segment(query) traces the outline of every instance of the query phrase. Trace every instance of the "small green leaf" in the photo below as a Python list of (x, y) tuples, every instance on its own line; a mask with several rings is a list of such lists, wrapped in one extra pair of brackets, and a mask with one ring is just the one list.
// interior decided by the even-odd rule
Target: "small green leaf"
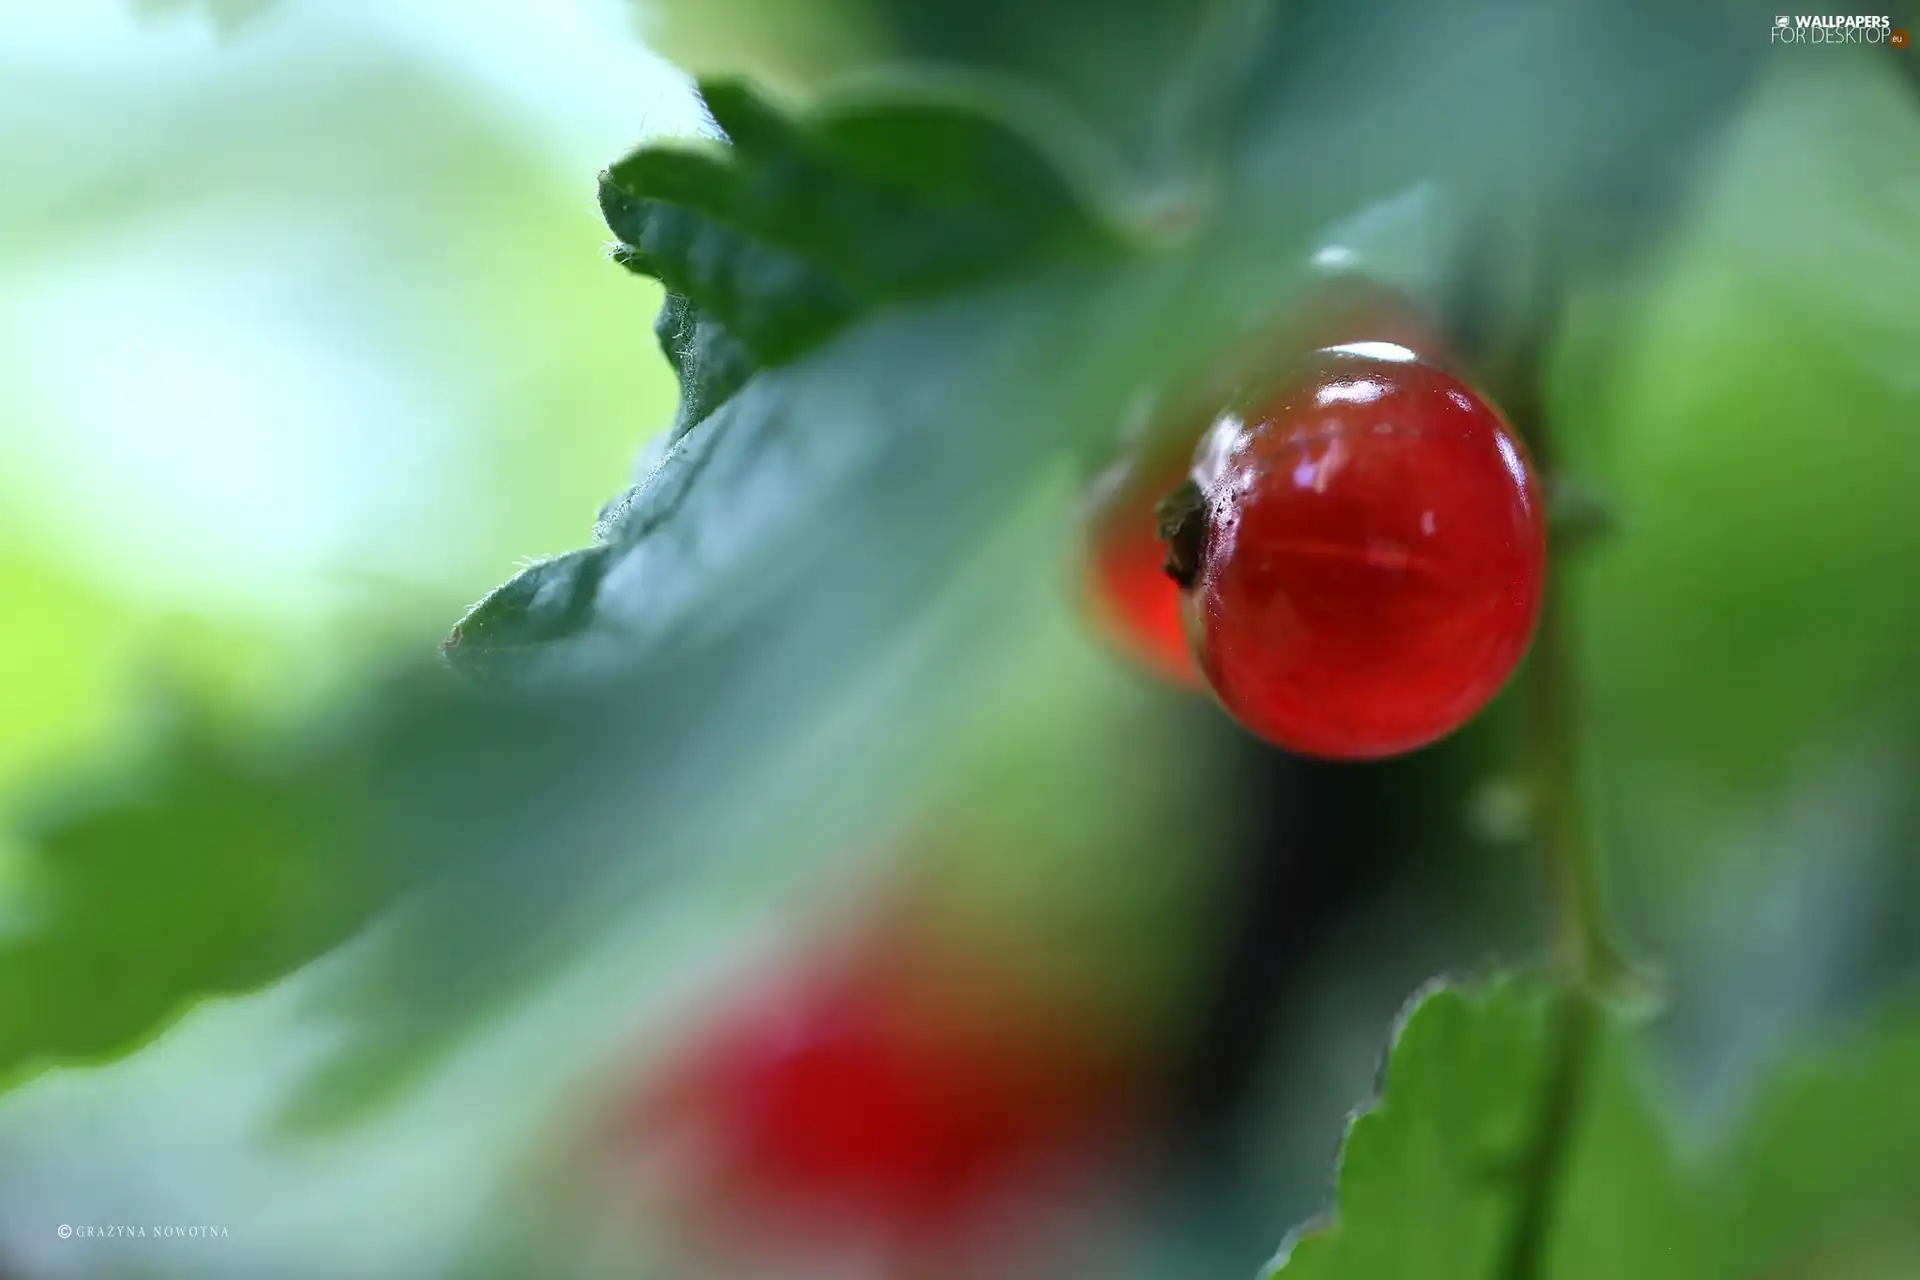
[(455, 625), (442, 650), (458, 665), (471, 670), (529, 646), (565, 637), (586, 624), (607, 558), (604, 546), (579, 549), (532, 565), (489, 594)]
[(1593, 1006), (1539, 984), (1508, 980), (1476, 992), (1440, 986), (1416, 1001), (1395, 1035), (1378, 1098), (1353, 1121), (1341, 1157), (1334, 1217), (1297, 1232), (1267, 1275), (1283, 1280), (1748, 1280), (1760, 1276), (1891, 1280), (1920, 1257), (1911, 1207), (1920, 1200), (1920, 1108), (1910, 1082), (1920, 1073), (1920, 1023), (1900, 1017), (1813, 1055), (1798, 1053), (1767, 1081), (1733, 1138), (1709, 1160), (1682, 1170), (1673, 1141), (1639, 1085), (1628, 1038)]
[(1523, 1280), (1533, 1276), (1564, 1280), (1699, 1280), (1698, 1253), (1711, 1239), (1705, 1205), (1674, 1171), (1658, 1124), (1637, 1096), (1619, 1038), (1584, 999), (1539, 984), (1509, 979), (1477, 992), (1441, 986), (1416, 999), (1396, 1032), (1377, 1100), (1354, 1120), (1341, 1153), (1334, 1217), (1296, 1233), (1268, 1274), (1286, 1280)]

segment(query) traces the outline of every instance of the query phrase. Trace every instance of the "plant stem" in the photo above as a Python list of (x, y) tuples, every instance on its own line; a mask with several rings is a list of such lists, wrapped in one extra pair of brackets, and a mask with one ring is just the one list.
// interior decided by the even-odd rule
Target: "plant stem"
[[(1529, 1144), (1520, 1167), (1519, 1202), (1500, 1265), (1499, 1280), (1537, 1280), (1544, 1272), (1553, 1216), (1562, 1190), (1602, 1013), (1596, 999), (1613, 985), (1620, 973), (1606, 923), (1593, 821), (1589, 812), (1581, 757), (1580, 686), (1568, 589), (1569, 539), (1558, 536), (1550, 524), (1550, 575), (1523, 687), (1535, 839), (1551, 930), (1555, 966), (1563, 982), (1546, 1029), (1546, 1062)], [(1545, 425), (1543, 377), (1555, 299), (1537, 286), (1546, 274), (1539, 260), (1519, 264), (1520, 289), (1506, 301), (1519, 326), (1508, 331), (1503, 375), (1506, 408), (1521, 431), (1550, 498), (1560, 486), (1560, 463)], [(1537, 238), (1521, 241), (1539, 249)]]
[(1562, 978), (1574, 988), (1595, 995), (1620, 973), (1606, 928), (1596, 845), (1581, 762), (1580, 684), (1568, 587), (1570, 562), (1593, 529), (1575, 529), (1555, 517), (1563, 512), (1564, 467), (1548, 428), (1543, 379), (1560, 300), (1539, 229), (1515, 226), (1505, 235), (1481, 244), (1482, 260), (1472, 268), (1482, 287), (1470, 291), (1463, 322), (1489, 356), (1487, 369), (1505, 411), (1520, 432), (1546, 492), (1542, 495), (1549, 524), (1549, 578), (1531, 653), (1522, 678), (1534, 832), (1551, 926), (1555, 960)]
[[(1524, 693), (1535, 833), (1551, 927), (1555, 962), (1563, 981), (1546, 1032), (1546, 1064), (1529, 1146), (1519, 1170), (1519, 1202), (1499, 1273), (1501, 1280), (1535, 1280), (1543, 1274), (1551, 1225), (1584, 1092), (1599, 1016), (1594, 997), (1610, 983), (1616, 971), (1600, 900), (1596, 856), (1580, 765), (1576, 672), (1565, 587), (1565, 564), (1556, 556), (1525, 677)], [(1538, 469), (1551, 477), (1553, 461), (1536, 412), (1521, 420), (1535, 429), (1526, 433)]]
[(1599, 1017), (1598, 1007), (1584, 990), (1570, 989), (1559, 993), (1548, 1029), (1548, 1060), (1532, 1132), (1532, 1141), (1519, 1171), (1522, 1197), (1498, 1272), (1502, 1280), (1534, 1280), (1543, 1274), (1548, 1240), (1568, 1162), (1567, 1158), (1586, 1084)]
[[(1501, 1265), (1500, 1280), (1536, 1280), (1544, 1273), (1547, 1244), (1583, 1096), (1599, 1017), (1595, 995), (1609, 983), (1615, 970), (1600, 903), (1594, 844), (1581, 777), (1575, 660), (1566, 599), (1564, 565), (1556, 557), (1525, 678), (1526, 719), (1536, 844), (1551, 926), (1555, 964), (1565, 985), (1557, 994), (1546, 1032), (1546, 1064), (1529, 1146), (1520, 1167), (1519, 1202)], [(1537, 430), (1530, 434), (1536, 465), (1551, 476), (1547, 443)]]
[[(1588, 811), (1580, 754), (1579, 684), (1563, 557), (1556, 553), (1525, 679), (1524, 692), (1535, 835), (1556, 960), (1564, 980), (1590, 995), (1605, 989), (1619, 973), (1605, 920), (1592, 821)], [(1537, 467), (1551, 478), (1553, 462), (1542, 433), (1535, 431), (1529, 436)]]

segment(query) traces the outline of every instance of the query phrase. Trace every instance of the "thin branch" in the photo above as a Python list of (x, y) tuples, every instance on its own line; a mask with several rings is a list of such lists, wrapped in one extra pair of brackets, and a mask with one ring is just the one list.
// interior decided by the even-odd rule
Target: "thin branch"
[[(1581, 761), (1580, 685), (1567, 580), (1566, 548), (1557, 542), (1551, 549), (1549, 581), (1524, 681), (1534, 831), (1558, 967), (1566, 981), (1590, 994), (1606, 990), (1619, 976), (1620, 968), (1609, 935), (1598, 865), (1599, 855)], [(1537, 468), (1552, 481), (1557, 463), (1544, 432), (1535, 429), (1528, 436)]]
[(1542, 1275), (1556, 1207), (1560, 1201), (1569, 1163), (1569, 1152), (1587, 1082), (1599, 1020), (1599, 1009), (1585, 991), (1571, 989), (1560, 992), (1549, 1027), (1549, 1058), (1532, 1130), (1533, 1140), (1520, 1169), (1522, 1197), (1499, 1269), (1500, 1280), (1535, 1280)]
[[(1520, 1167), (1519, 1202), (1500, 1263), (1499, 1280), (1537, 1280), (1544, 1272), (1554, 1213), (1561, 1197), (1601, 1016), (1596, 997), (1613, 985), (1621, 972), (1609, 936), (1598, 868), (1598, 848), (1583, 775), (1579, 715), (1581, 693), (1568, 588), (1568, 563), (1573, 541), (1551, 535), (1549, 580), (1523, 687), (1535, 836), (1553, 941), (1555, 965), (1564, 982), (1546, 1030), (1546, 1063), (1526, 1151)], [(1469, 292), (1465, 320), (1483, 352), (1503, 406), (1523, 436), (1549, 495), (1562, 487), (1561, 462), (1546, 424), (1544, 365), (1560, 303), (1542, 234), (1489, 238), (1469, 275), (1480, 287)]]

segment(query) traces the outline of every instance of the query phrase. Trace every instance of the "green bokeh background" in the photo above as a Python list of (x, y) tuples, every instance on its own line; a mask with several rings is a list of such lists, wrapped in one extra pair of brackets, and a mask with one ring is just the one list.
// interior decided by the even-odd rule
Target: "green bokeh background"
[[(591, 175), (646, 134), (699, 128), (685, 82), (644, 50), (626, 4), (418, 4), (384, 16), (288, 0), (275, 4), (45, 6), (8, 21), (0, 88), (0, 812), (29, 816), (135, 760), (179, 704), (205, 708), (242, 743), (331, 720), (372, 672), (427, 654), (461, 610), (525, 561), (580, 546), (648, 438), (671, 420), (676, 389), (649, 336), (659, 292), (607, 261)], [(1772, 58), (1726, 134), (1698, 156), (1679, 212), (1641, 252), (1579, 276), (1550, 355), (1550, 404), (1570, 470), (1610, 508), (1616, 529), (1570, 566), (1596, 791), (1625, 935), (1669, 1000), (1652, 1078), (1688, 1138), (1711, 1143), (1761, 1066), (1885, 1001), (1920, 962), (1920, 679), (1920, 98), (1882, 60)], [(989, 583), (1024, 565), (970, 701), (888, 813), (859, 816), (875, 843), (832, 862), (684, 875), (415, 1079), (394, 1105), (334, 1136), (289, 1135), (273, 1125), (290, 1091), (341, 1039), (326, 1004), (352, 998), (391, 921), (264, 992), (208, 1003), (121, 1064), (53, 1070), (0, 1098), (0, 1257), (35, 1275), (87, 1274), (88, 1256), (56, 1250), (46, 1224), (142, 1214), (227, 1222), (239, 1239), (216, 1254), (128, 1260), (127, 1274), (254, 1275), (297, 1255), (318, 1275), (428, 1275), (478, 1257), (594, 1252), (607, 1223), (571, 1194), (566, 1155), (606, 1084), (735, 976), (779, 962), (792, 935), (910, 867), (969, 929), (1006, 946), (1008, 963), (1110, 996), (1154, 1036), (1179, 1036), (1223, 894), (1218, 856), (1244, 826), (1240, 747), (1215, 716), (1136, 680), (1078, 628), (1066, 563), (1033, 564), (1078, 482), (1062, 468), (1006, 528), (988, 531), (971, 574)], [(1315, 1204), (1343, 1112), (1366, 1087), (1385, 1019), (1418, 967), (1529, 934), (1506, 918), (1461, 941), (1431, 917), (1446, 892), (1507, 905), (1524, 897), (1500, 712), (1428, 761), (1445, 783), (1406, 791), (1449, 874), (1390, 896), (1332, 945), (1318, 992), (1292, 1014), (1311, 1054), (1281, 1062), (1243, 1145), (1264, 1155), (1250, 1228), (1201, 1213), (1128, 1226), (1129, 1275), (1193, 1275), (1240, 1259), (1238, 1230), (1273, 1238)], [(872, 57), (880, 30), (849, 3), (838, 27), (797, 5), (669, 5), (650, 30), (693, 59), (743, 23), (771, 47), (783, 91)], [(0, 926), (26, 906), (23, 850), (0, 842)]]

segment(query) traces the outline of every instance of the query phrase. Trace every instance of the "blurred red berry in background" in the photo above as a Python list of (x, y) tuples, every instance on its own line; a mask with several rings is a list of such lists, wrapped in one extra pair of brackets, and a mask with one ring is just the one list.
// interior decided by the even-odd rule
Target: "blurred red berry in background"
[(1158, 502), (1187, 478), (1197, 432), (1173, 437), (1151, 455), (1122, 459), (1096, 482), (1086, 519), (1089, 616), (1112, 643), (1148, 671), (1174, 684), (1200, 691), (1205, 687), (1192, 658), (1182, 621), (1179, 588), (1165, 573), (1166, 548), (1159, 539), (1155, 513)]
[(691, 1033), (628, 1098), (616, 1140), (627, 1153), (665, 1146), (678, 1155), (674, 1195), (681, 1212), (722, 1248), (947, 1258), (950, 1274), (976, 1274), (963, 1265), (969, 1254), (993, 1250), (1007, 1231), (1044, 1215), (1051, 1198), (1123, 1145), (1137, 1109), (1137, 1064), (1117, 1042), (1066, 1010), (1041, 1008), (1017, 989), (1000, 989), (992, 970), (966, 977), (892, 948), (830, 958), (749, 992)]

